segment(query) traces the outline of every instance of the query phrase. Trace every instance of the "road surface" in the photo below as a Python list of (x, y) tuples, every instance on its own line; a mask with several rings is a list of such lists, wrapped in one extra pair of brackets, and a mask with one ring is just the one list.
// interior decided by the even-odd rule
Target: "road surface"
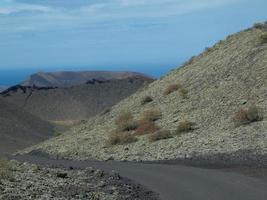
[(108, 172), (114, 170), (119, 173), (122, 177), (126, 177), (138, 183), (159, 194), (160, 198), (163, 200), (267, 200), (267, 181), (250, 177), (235, 173), (227, 172), (221, 170), (207, 169), (177, 165), (155, 164), (151, 164), (111, 161), (107, 162), (87, 161), (55, 160), (49, 158), (30, 155), (24, 155), (11, 157), (19, 161), (32, 163), (50, 167), (77, 168), (82, 169), (88, 167), (93, 167)]

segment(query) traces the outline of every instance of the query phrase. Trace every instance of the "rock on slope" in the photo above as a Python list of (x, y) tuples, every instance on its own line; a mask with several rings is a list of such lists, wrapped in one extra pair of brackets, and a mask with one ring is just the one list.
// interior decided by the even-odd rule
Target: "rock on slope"
[(52, 136), (54, 127), (50, 124), (20, 109), (16, 106), (9, 103), (1, 99), (0, 100), (0, 154), (10, 153), (14, 151), (37, 143), (46, 139), (50, 136)]
[[(260, 35), (267, 29), (267, 23), (257, 28), (251, 28), (230, 36), (214, 45), (201, 54), (193, 58), (181, 67), (170, 72), (169, 74), (114, 106), (111, 112), (104, 115), (99, 115), (85, 123), (75, 127), (61, 136), (47, 141), (40, 145), (33, 147), (50, 153), (70, 158), (89, 159), (98, 159), (103, 160), (111, 158), (118, 160), (158, 160), (210, 155), (221, 153), (229, 154), (240, 151), (248, 151), (260, 155), (267, 154), (267, 81), (267, 43), (262, 40)], [(162, 110), (162, 118), (156, 122), (162, 129), (175, 130), (181, 121), (186, 119), (196, 124), (194, 130), (184, 134), (177, 135), (172, 138), (155, 142), (149, 142), (147, 136), (139, 136), (137, 142), (125, 145), (106, 146), (105, 142), (115, 127), (114, 121), (119, 114), (126, 110), (131, 111), (137, 120), (146, 109), (155, 108)], [(241, 108), (246, 108), (255, 103), (263, 114), (263, 120), (246, 125), (236, 126), (232, 120), (233, 114)], [(187, 98), (183, 98), (180, 92), (176, 91), (168, 95), (162, 95), (169, 84), (180, 83), (184, 90), (188, 91)], [(148, 95), (152, 97), (153, 101), (144, 105), (140, 103), (143, 97)]]
[(151, 82), (152, 79), (144, 76), (144, 75), (133, 76), (133, 77), (109, 80), (101, 81), (95, 80), (89, 81), (85, 84), (70, 87), (58, 88), (44, 87), (46, 88), (31, 87), (27, 87), (19, 85), (10, 88), (2, 93), (1, 96), (6, 100), (43, 119), (56, 122), (65, 122), (71, 123), (91, 117), (114, 105), (121, 100), (131, 95), (146, 84)]
[(27, 86), (48, 87), (66, 87), (83, 84), (90, 80), (104, 80), (123, 79), (131, 77), (140, 76), (138, 77), (148, 78), (142, 74), (133, 72), (123, 72), (101, 71), (84, 71), (76, 72), (66, 71), (62, 71), (60, 72), (48, 72), (50, 73), (40, 72), (32, 75), (26, 80), (21, 83), (22, 86)]

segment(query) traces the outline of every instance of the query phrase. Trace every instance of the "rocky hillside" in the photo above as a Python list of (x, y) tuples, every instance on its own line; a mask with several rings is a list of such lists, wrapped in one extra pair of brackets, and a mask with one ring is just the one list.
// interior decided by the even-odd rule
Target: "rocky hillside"
[(83, 84), (89, 81), (96, 80), (104, 81), (118, 79), (123, 79), (133, 77), (137, 77), (148, 78), (142, 74), (133, 72), (123, 72), (101, 71), (84, 71), (76, 72), (66, 71), (62, 71), (60, 72), (48, 72), (50, 73), (41, 72), (31, 75), (27, 80), (23, 81), (20, 85), (25, 86), (47, 87), (66, 87)]
[(18, 108), (18, 107), (7, 102), (0, 98), (0, 154), (3, 154), (13, 152), (16, 150), (21, 149), (26, 147), (37, 143), (46, 139), (52, 135), (54, 131), (54, 127), (50, 124)]
[(151, 79), (142, 75), (127, 78), (123, 78), (111, 80), (103, 80), (105, 81), (95, 80), (87, 81), (87, 83), (70, 87), (59, 88), (49, 87), (32, 87), (19, 85), (12, 87), (1, 93), (1, 97), (36, 116), (49, 121), (71, 124), (84, 119), (94, 116), (99, 113), (112, 106), (121, 100), (129, 96), (145, 85), (154, 80)]
[(103, 115), (99, 115), (61, 135), (33, 148), (41, 149), (52, 154), (70, 158), (107, 160), (105, 159), (128, 160), (156, 160), (182, 158), (190, 158), (200, 156), (219, 154), (233, 154), (237, 152), (249, 152), (253, 155), (262, 155), (267, 154), (267, 44), (266, 35), (267, 23), (258, 24), (251, 28), (230, 36), (207, 49), (199, 55), (194, 57), (182, 66), (172, 71), (167, 75), (114, 106), (110, 112)]
[(121, 178), (119, 174), (115, 173), (108, 174), (102, 171), (93, 169), (94, 168), (89, 167), (84, 170), (78, 170), (74, 169), (70, 170), (64, 169), (55, 169), (24, 163), (23, 164), (13, 161), (9, 162), (3, 159), (0, 159), (0, 200), (13, 200), (17, 199), (21, 200), (36, 199), (51, 199), (58, 200), (62, 199), (71, 200), (127, 200), (156, 200), (158, 199), (157, 195), (140, 186), (133, 183), (128, 180)]

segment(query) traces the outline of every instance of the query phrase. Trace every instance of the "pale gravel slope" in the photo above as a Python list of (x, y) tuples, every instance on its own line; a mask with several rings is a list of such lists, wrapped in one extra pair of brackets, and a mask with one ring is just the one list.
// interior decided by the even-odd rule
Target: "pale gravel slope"
[[(266, 30), (266, 23), (263, 30), (251, 28), (228, 37), (200, 55), (192, 59), (182, 67), (172, 71), (168, 75), (144, 88), (113, 107), (112, 111), (102, 116), (98, 116), (60, 136), (29, 149), (40, 148), (52, 154), (77, 159), (98, 159), (103, 160), (111, 158), (118, 160), (151, 160), (172, 159), (187, 156), (206, 155), (220, 153), (230, 153), (242, 150), (252, 150), (259, 155), (267, 153), (267, 47), (267, 43), (262, 43), (260, 39), (261, 32)], [(137, 118), (141, 115), (143, 111), (150, 108), (159, 108), (163, 114), (163, 118), (157, 122), (163, 129), (174, 130), (182, 119), (188, 119), (196, 123), (198, 127), (194, 131), (174, 138), (153, 143), (149, 143), (146, 136), (140, 137), (137, 143), (121, 146), (105, 148), (105, 142), (108, 135), (115, 126), (114, 121), (115, 117), (124, 110), (131, 110)], [(232, 121), (232, 116), (235, 111), (254, 103), (262, 110), (264, 117), (263, 121), (257, 122), (244, 126), (236, 127)], [(188, 99), (183, 99), (178, 92), (173, 93), (166, 97), (162, 95), (168, 84), (180, 82), (189, 92)], [(155, 101), (144, 106), (139, 103), (145, 95), (151, 95)]]

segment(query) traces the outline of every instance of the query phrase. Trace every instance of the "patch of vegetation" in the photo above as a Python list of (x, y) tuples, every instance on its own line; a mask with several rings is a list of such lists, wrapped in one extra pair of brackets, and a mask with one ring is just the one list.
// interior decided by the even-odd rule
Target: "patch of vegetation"
[(263, 32), (262, 34), (261, 32), (260, 38), (263, 43), (266, 43), (267, 41), (267, 32)]
[(0, 158), (0, 180), (12, 180), (13, 178), (12, 167), (13, 169), (11, 162), (6, 159), (2, 158)]
[(207, 53), (211, 51), (213, 49), (210, 47), (206, 47), (204, 51), (205, 52)]
[(127, 111), (122, 112), (115, 120), (115, 123), (117, 127), (117, 130), (122, 131), (128, 131), (135, 130), (137, 127), (137, 125), (131, 112)]
[(165, 90), (163, 94), (166, 96), (180, 89), (181, 87), (181, 85), (179, 84), (172, 84), (168, 86)]
[(141, 105), (144, 105), (153, 101), (153, 98), (150, 96), (147, 96), (143, 97), (141, 101)]
[(133, 143), (137, 141), (137, 139), (134, 135), (129, 133), (130, 132), (123, 132), (113, 131), (109, 136), (108, 140), (107, 141), (107, 145), (119, 145)]
[(258, 107), (254, 105), (253, 105), (246, 109), (242, 108), (233, 115), (233, 120), (236, 125), (241, 125), (248, 124), (253, 122), (260, 121), (264, 118), (263, 117)]
[(68, 177), (68, 174), (64, 172), (57, 172), (56, 175), (56, 177), (64, 179)]
[(257, 29), (261, 29), (265, 26), (261, 23), (255, 23), (253, 27)]
[(56, 131), (55, 130), (54, 136), (57, 137), (62, 135), (64, 133)]
[(135, 135), (141, 135), (152, 134), (159, 130), (160, 128), (156, 125), (154, 121), (141, 120), (138, 122), (138, 126), (136, 130), (135, 131)]
[(193, 129), (193, 125), (195, 125), (191, 122), (187, 120), (183, 120), (185, 121), (181, 121), (178, 126), (175, 132), (177, 133), (175, 134), (179, 134), (192, 131)]
[(131, 112), (127, 111), (124, 111), (115, 119), (116, 129), (110, 134), (108, 139), (106, 142), (106, 143), (108, 146), (113, 145), (119, 145), (132, 143), (137, 141), (137, 139), (133, 133), (131, 132), (137, 128), (137, 122), (135, 121), (133, 116)]
[(185, 99), (188, 98), (188, 90), (187, 90), (183, 88), (182, 87), (179, 91), (179, 93), (182, 97), (183, 98)]
[(162, 118), (162, 114), (160, 110), (156, 109), (149, 109), (151, 110), (146, 110), (143, 114), (142, 120), (145, 121), (156, 121)]
[(155, 133), (148, 136), (148, 138), (150, 142), (154, 142), (160, 140), (168, 139), (173, 137), (173, 136), (170, 131), (166, 130), (160, 130), (156, 132)]
[(181, 86), (183, 85), (177, 84), (172, 84), (168, 86), (165, 90), (163, 94), (166, 96), (176, 91), (179, 91), (179, 93), (182, 97), (183, 98), (185, 99), (188, 98), (188, 90), (186, 90), (186, 89)]
[(183, 66), (189, 65), (193, 63), (196, 57), (197, 56), (193, 56), (186, 62), (185, 62)]
[(107, 108), (101, 112), (101, 115), (104, 115), (111, 112), (111, 108)]

